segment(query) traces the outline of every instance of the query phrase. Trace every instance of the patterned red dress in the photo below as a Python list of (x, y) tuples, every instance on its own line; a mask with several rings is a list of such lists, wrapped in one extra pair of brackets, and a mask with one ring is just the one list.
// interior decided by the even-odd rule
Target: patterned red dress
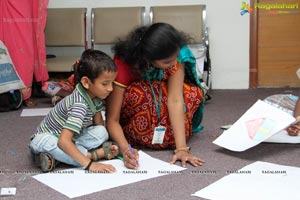
[[(179, 65), (178, 64), (174, 67), (166, 70), (161, 70), (161, 74), (157, 73), (157, 76), (153, 79), (149, 80), (149, 78), (146, 79), (140, 78), (132, 73), (132, 68), (116, 57), (114, 60), (118, 68), (118, 75), (115, 82), (116, 85), (126, 88), (121, 110), (120, 123), (123, 129), (125, 136), (130, 144), (135, 146), (153, 148), (157, 149), (162, 148), (175, 148), (175, 142), (173, 130), (170, 122), (167, 105), (167, 81), (168, 77), (173, 75), (177, 70)], [(201, 107), (203, 96), (203, 92), (196, 82), (194, 83), (186, 77), (183, 88), (185, 119), (185, 133), (187, 142), (192, 135), (192, 127), (194, 115), (197, 109)], [(154, 132), (154, 128), (159, 125), (166, 127), (164, 139), (162, 144), (152, 144), (152, 140)], [(155, 98), (157, 102), (159, 98), (159, 90), (161, 90), (161, 104), (159, 105), (160, 121), (159, 123), (157, 108), (155, 102)], [(181, 61), (179, 54), (178, 63)], [(156, 96), (154, 99), (153, 90)], [(186, 65), (186, 67), (190, 67), (192, 65)], [(201, 114), (204, 112), (199, 112), (198, 115)], [(152, 92), (151, 85), (153, 89)]]

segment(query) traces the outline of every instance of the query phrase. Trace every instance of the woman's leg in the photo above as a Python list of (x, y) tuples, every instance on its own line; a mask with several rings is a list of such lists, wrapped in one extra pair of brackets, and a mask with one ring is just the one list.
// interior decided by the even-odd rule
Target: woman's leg
[[(131, 144), (134, 145), (152, 148), (171, 148), (175, 147), (175, 142), (172, 127), (170, 123), (167, 105), (167, 86), (166, 82), (155, 81), (151, 82), (154, 92), (158, 100), (159, 88), (162, 87), (162, 101), (160, 107), (161, 121), (158, 122), (157, 112), (153, 96), (148, 81), (142, 81), (131, 84), (126, 90), (122, 107), (120, 123), (121, 122), (126, 137)], [(202, 92), (198, 87), (188, 84), (184, 84), (184, 93), (183, 95), (185, 103), (184, 107), (185, 111), (185, 129), (186, 139), (188, 140), (192, 134), (192, 119), (194, 114), (202, 100)], [(152, 140), (155, 127), (159, 125), (166, 126), (166, 130), (163, 144), (152, 144)]]

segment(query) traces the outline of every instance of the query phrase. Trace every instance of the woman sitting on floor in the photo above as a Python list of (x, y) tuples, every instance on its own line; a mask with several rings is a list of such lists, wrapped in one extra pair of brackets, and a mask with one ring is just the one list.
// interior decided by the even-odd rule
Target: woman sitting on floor
[(187, 161), (194, 166), (198, 166), (202, 165), (204, 161), (198, 157), (191, 155), (187, 142), (194, 133), (199, 132), (202, 128), (201, 124), (203, 113), (203, 93), (199, 79), (197, 78), (195, 57), (187, 46), (187, 36), (183, 33), (178, 32), (175, 28), (168, 24), (164, 23), (156, 23), (149, 26), (145, 26), (139, 27), (132, 31), (125, 39), (117, 42), (113, 49), (115, 54), (114, 61), (118, 69), (118, 74), (114, 86), (114, 90), (107, 100), (107, 126), (111, 136), (119, 145), (124, 158), (124, 163), (127, 168), (138, 168), (138, 155), (137, 151), (132, 152), (129, 143), (136, 147), (146, 147), (156, 149), (164, 149), (169, 148), (174, 149), (174, 153), (171, 163), (175, 163), (178, 160), (182, 162), (182, 166), (185, 167)]

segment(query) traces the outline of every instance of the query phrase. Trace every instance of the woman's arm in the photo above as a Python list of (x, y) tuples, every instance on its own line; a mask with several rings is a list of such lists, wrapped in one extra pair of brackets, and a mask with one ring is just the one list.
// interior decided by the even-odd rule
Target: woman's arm
[(125, 93), (125, 88), (119, 87), (121, 86), (114, 85), (113, 91), (108, 98), (106, 102), (106, 122), (108, 130), (110, 136), (119, 146), (124, 158), (124, 162), (127, 167), (130, 168), (137, 168), (136, 160), (138, 159), (138, 155), (136, 151), (135, 153), (136, 157), (130, 153), (129, 149), (129, 145), (126, 139), (123, 131), (121, 126), (119, 122), (124, 93)]
[(119, 122), (121, 110), (122, 103), (123, 101), (123, 97), (125, 90), (126, 89), (115, 85), (114, 84), (112, 93), (109, 96), (106, 101), (106, 121), (108, 130), (111, 138), (116, 142), (117, 142), (122, 152), (128, 148), (128, 143), (125, 137), (121, 126)]
[(183, 92), (184, 76), (184, 64), (179, 64), (179, 67), (175, 74), (169, 77), (168, 82), (168, 108), (170, 121), (174, 132), (175, 141), (176, 145), (176, 150), (171, 163), (175, 163), (177, 160), (181, 160), (183, 167), (186, 167), (186, 162), (190, 162), (194, 166), (201, 166), (204, 161), (197, 157), (190, 154), (189, 150), (186, 145), (185, 127), (184, 104)]
[(180, 64), (178, 69), (175, 74), (169, 77), (168, 82), (168, 99), (167, 106), (168, 108), (170, 121), (173, 129), (175, 138), (176, 148), (177, 149), (185, 148), (186, 146), (185, 130), (184, 117), (184, 104), (183, 93), (184, 71), (184, 65)]

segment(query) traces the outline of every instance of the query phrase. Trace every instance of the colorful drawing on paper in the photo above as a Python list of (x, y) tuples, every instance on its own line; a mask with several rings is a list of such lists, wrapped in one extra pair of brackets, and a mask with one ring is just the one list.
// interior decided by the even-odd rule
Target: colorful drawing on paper
[(262, 141), (268, 137), (272, 132), (272, 130), (276, 127), (276, 123), (274, 120), (267, 118), (258, 118), (256, 119), (250, 120), (245, 122), (249, 138), (256, 141)]

